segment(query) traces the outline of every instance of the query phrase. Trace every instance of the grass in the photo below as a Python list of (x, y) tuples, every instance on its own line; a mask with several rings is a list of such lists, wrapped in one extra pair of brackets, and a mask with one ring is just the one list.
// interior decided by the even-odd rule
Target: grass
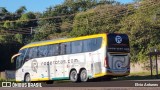
[(0, 82), (3, 81), (7, 81), (4, 79), (0, 78)]
[(132, 73), (128, 76), (115, 78), (115, 79), (122, 80), (141, 80), (154, 79), (160, 78), (160, 74), (159, 73), (157, 78), (156, 72), (153, 72), (153, 73), (152, 77), (151, 74), (148, 70), (148, 72), (144, 72)]
[(139, 72), (137, 73), (130, 73), (129, 77), (130, 76), (134, 76), (137, 75), (141, 76), (150, 75), (150, 72)]
[(0, 82), (7, 81), (11, 81), (11, 82), (16, 80), (14, 79), (4, 79), (0, 77)]

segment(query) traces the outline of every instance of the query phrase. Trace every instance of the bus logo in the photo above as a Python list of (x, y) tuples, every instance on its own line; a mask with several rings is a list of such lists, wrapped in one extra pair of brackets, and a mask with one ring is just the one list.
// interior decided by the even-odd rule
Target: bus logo
[(33, 60), (31, 64), (31, 67), (33, 71), (37, 73), (38, 66), (38, 62), (35, 60)]
[(116, 43), (120, 44), (122, 41), (122, 40), (121, 36), (118, 36), (118, 34), (115, 38)]

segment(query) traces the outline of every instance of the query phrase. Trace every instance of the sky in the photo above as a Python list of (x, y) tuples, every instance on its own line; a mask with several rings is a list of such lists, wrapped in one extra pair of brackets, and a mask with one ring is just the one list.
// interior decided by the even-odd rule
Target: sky
[[(44, 12), (46, 9), (47, 8), (51, 6), (54, 7), (56, 5), (62, 4), (64, 1), (65, 0), (0, 0), (0, 7), (4, 7), (10, 12), (15, 12), (19, 7), (24, 6), (26, 7), (27, 11), (38, 12)], [(132, 0), (114, 0), (122, 3), (131, 3), (134, 1)]]

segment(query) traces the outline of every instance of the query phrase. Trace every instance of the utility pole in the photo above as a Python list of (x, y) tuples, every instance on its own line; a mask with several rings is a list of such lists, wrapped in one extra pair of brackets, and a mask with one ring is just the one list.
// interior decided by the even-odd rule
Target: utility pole
[(32, 36), (33, 32), (33, 28), (31, 26), (31, 31), (30, 33)]

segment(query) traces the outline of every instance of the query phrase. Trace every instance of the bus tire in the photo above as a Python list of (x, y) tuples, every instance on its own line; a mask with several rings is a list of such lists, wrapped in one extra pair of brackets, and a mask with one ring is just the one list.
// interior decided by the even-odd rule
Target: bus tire
[(30, 74), (25, 74), (24, 81), (25, 82), (31, 82)]
[(71, 76), (69, 76), (71, 81), (74, 82), (78, 82), (78, 80), (79, 82), (78, 77), (79, 79), (77, 71), (74, 69), (75, 70), (71, 70), (70, 75)]
[(82, 69), (80, 72), (80, 81), (85, 82), (89, 81), (88, 80), (87, 72), (86, 69)]

